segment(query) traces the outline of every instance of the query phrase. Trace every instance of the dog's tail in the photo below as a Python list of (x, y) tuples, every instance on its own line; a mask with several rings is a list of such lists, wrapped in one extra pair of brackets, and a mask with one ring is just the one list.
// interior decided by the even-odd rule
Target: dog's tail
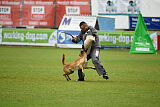
[(65, 55), (63, 53), (62, 60), (62, 64), (65, 65), (64, 60), (65, 62)]

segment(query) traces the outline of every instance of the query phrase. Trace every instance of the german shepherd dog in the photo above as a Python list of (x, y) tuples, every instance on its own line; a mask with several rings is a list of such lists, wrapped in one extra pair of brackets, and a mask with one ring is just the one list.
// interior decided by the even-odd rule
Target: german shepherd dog
[(80, 53), (80, 57), (76, 60), (73, 62), (72, 62), (65, 64), (65, 57), (64, 53), (62, 59), (63, 69), (63, 73), (64, 71), (63, 77), (64, 75), (67, 81), (71, 80), (72, 79), (68, 76), (71, 74), (76, 70), (78, 70), (82, 69), (82, 72), (84, 72), (84, 69), (94, 69), (95, 71), (95, 67), (86, 66), (88, 65), (87, 59), (87, 55), (85, 51), (81, 51)]

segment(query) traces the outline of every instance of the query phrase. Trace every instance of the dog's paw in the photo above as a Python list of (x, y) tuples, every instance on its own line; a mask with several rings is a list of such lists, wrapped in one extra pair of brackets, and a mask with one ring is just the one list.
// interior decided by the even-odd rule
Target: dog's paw
[(96, 70), (96, 68), (92, 68), (95, 70)]

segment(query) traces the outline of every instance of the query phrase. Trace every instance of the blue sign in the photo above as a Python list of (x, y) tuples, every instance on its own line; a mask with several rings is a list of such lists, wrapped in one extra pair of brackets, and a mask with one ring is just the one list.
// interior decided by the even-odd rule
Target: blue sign
[[(57, 43), (60, 44), (76, 44), (74, 43), (72, 41), (72, 37), (73, 35), (74, 37), (78, 35), (80, 31), (75, 31), (61, 30), (57, 30)], [(78, 43), (77, 44), (83, 44), (83, 42), (81, 41)], [(71, 36), (71, 35), (72, 35), (72, 36)]]
[(102, 17), (98, 17), (98, 20), (100, 31), (115, 31), (115, 19), (113, 18)]
[[(154, 30), (159, 30), (160, 28), (160, 17), (143, 17), (145, 23), (147, 27), (147, 29)], [(137, 22), (138, 18), (139, 17), (134, 16), (130, 16), (130, 29), (135, 29), (136, 27)]]

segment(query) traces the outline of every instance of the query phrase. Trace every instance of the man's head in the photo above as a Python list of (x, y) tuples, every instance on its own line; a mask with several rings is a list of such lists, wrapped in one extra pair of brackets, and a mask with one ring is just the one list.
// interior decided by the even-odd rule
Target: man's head
[(130, 6), (133, 6), (133, 1), (131, 1), (133, 0), (129, 1)]
[(107, 1), (107, 3), (110, 7), (111, 5), (111, 1), (109, 1), (111, 0)]
[(79, 26), (82, 31), (85, 32), (87, 30), (88, 26), (86, 22), (82, 21), (83, 22), (80, 22)]

